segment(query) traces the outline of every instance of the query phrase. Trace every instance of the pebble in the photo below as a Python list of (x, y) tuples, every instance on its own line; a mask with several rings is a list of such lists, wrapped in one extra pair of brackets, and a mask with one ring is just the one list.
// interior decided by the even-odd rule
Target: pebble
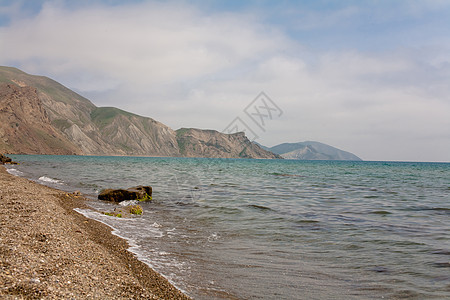
[(35, 283), (37, 284), (41, 282), (39, 278), (34, 278), (30, 280), (30, 282)]
[[(63, 192), (40, 185), (22, 178), (16, 177), (7, 173), (4, 168), (0, 167), (0, 288), (0, 299), (84, 299), (88, 298), (103, 299), (189, 299), (158, 274), (140, 263), (126, 250), (128, 246), (124, 241), (111, 234), (109, 228), (92, 220), (87, 220), (72, 209), (76, 207), (85, 207), (82, 197), (66, 196)], [(138, 277), (140, 272), (144, 272), (145, 278)], [(107, 243), (103, 242), (105, 238), (110, 239)], [(26, 286), (32, 284), (32, 289)], [(3, 287), (17, 287), (4, 289)]]

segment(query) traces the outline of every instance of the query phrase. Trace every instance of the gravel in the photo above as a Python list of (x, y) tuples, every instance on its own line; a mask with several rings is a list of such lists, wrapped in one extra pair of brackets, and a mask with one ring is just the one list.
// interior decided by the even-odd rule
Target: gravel
[(111, 234), (111, 229), (106, 225), (84, 217), (73, 210), (75, 208), (86, 208), (83, 197), (78, 196), (40, 185), (26, 179), (10, 175), (0, 165), (0, 299), (7, 299), (174, 299), (190, 299), (172, 285), (162, 276), (140, 261), (127, 250), (129, 246), (125, 240)]

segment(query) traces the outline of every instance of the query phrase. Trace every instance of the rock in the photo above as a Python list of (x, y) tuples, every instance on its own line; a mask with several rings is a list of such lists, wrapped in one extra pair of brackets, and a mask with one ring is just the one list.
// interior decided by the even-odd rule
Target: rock
[(141, 215), (143, 214), (143, 210), (141, 206), (139, 205), (127, 205), (129, 206), (115, 208), (114, 211), (113, 215), (118, 216), (120, 215), (122, 217), (128, 218), (132, 216), (133, 215)]
[(0, 162), (3, 164), (7, 162), (7, 161), (11, 161), (11, 159), (7, 157), (2, 154), (0, 154)]
[(143, 210), (141, 206), (139, 205), (126, 205), (128, 206), (120, 207), (116, 207), (113, 212), (104, 212), (102, 213), (108, 216), (112, 216), (122, 218), (130, 218), (134, 216), (141, 215), (143, 214)]
[(130, 214), (135, 215), (141, 215), (143, 214), (143, 210), (141, 206), (139, 205), (130, 205), (132, 206), (128, 206), (128, 207)]
[(120, 202), (126, 200), (135, 200), (144, 201), (151, 200), (152, 191), (152, 187), (148, 186), (137, 186), (127, 189), (106, 189), (101, 191), (98, 196), (98, 199), (103, 200), (116, 202)]
[(0, 163), (3, 164), (17, 164), (16, 162), (12, 161), (12, 159), (3, 155), (4, 154), (0, 154)]

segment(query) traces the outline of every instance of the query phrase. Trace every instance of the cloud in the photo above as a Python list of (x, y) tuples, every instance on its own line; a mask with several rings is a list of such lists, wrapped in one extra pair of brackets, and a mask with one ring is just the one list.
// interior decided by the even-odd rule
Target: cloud
[[(386, 51), (367, 51), (363, 49), (334, 49), (331, 44), (326, 50), (313, 49), (306, 39), (290, 36), (286, 27), (281, 23), (273, 24), (264, 19), (265, 14), (255, 13), (249, 10), (229, 12), (203, 10), (198, 6), (181, 2), (146, 2), (108, 6), (99, 2), (94, 5), (83, 4), (73, 7), (59, 1), (44, 2), (34, 15), (10, 12), (10, 22), (0, 28), (0, 64), (17, 66), (29, 73), (47, 75), (78, 91), (100, 106), (115, 106), (157, 119), (176, 129), (180, 127), (198, 127), (222, 130), (237, 116), (245, 117), (243, 110), (260, 91), (265, 91), (285, 113), (281, 117), (268, 123), (266, 132), (258, 132), (262, 142), (269, 145), (306, 140), (317, 140), (354, 152), (366, 159), (419, 160), (449, 160), (450, 139), (449, 135), (450, 89), (448, 82), (450, 72), (449, 39), (444, 39), (438, 44), (419, 44), (415, 47), (394, 47), (386, 44)], [(356, 19), (368, 11), (366, 7), (348, 6), (334, 11), (326, 24), (319, 25), (323, 12), (311, 12), (303, 30), (322, 32), (326, 27), (341, 25), (345, 18)]]
[[(311, 67), (299, 58), (276, 57), (262, 63), (253, 75), (251, 80), (246, 79), (226, 84), (246, 93), (260, 81), (259, 87), (264, 89), (285, 112), (281, 120), (270, 123), (267, 130), (272, 136), (272, 145), (286, 141), (311, 139), (318, 140), (353, 151), (368, 159), (376, 157), (387, 157), (398, 160), (412, 160), (425, 157), (418, 144), (427, 151), (428, 155), (439, 157), (447, 157), (450, 122), (447, 117), (450, 111), (450, 93), (445, 74), (448, 70), (441, 70), (441, 75), (425, 61), (415, 61), (407, 57), (399, 58), (400, 53), (377, 55), (370, 55), (352, 52), (319, 55), (317, 66)], [(215, 85), (216, 91), (210, 89), (206, 94), (212, 95), (223, 89)], [(434, 86), (440, 86), (439, 92)]]
[(280, 38), (247, 21), (244, 16), (239, 17), (224, 15), (206, 16), (190, 6), (176, 4), (164, 4), (147, 2), (128, 6), (81, 8), (72, 12), (52, 2), (45, 4), (39, 14), (31, 19), (14, 23), (8, 29), (2, 31), (2, 39), (7, 40), (13, 45), (23, 45), (29, 47), (11, 47), (2, 50), (3, 60), (18, 60), (37, 69), (42, 69), (41, 65), (46, 64), (48, 60), (54, 61), (51, 71), (55, 73), (64, 73), (74, 69), (83, 70), (92, 70), (94, 65), (102, 73), (109, 71), (109, 77), (131, 82), (137, 85), (160, 84), (183, 81), (209, 74), (240, 64), (271, 51), (280, 50)]

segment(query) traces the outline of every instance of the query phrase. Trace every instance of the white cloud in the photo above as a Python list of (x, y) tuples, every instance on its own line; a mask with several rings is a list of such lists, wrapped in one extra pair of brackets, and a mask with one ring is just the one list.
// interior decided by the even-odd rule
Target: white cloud
[(300, 30), (323, 29), (332, 27), (344, 23), (348, 26), (352, 25), (351, 24), (351, 19), (358, 16), (361, 12), (359, 8), (355, 6), (348, 6), (332, 11), (323, 11), (307, 10), (300, 8), (293, 10), (291, 6), (282, 13), (286, 16), (291, 19), (291, 24), (296, 30)]
[[(54, 2), (48, 2), (37, 16), (25, 18), (21, 17), (6, 27), (0, 27), (0, 64), (15, 64), (27, 72), (47, 75), (77, 90), (100, 106), (115, 106), (157, 119), (176, 129), (180, 127), (198, 127), (222, 130), (237, 116), (245, 117), (242, 111), (260, 91), (264, 91), (285, 111), (282, 117), (267, 124), (267, 132), (260, 132), (261, 142), (268, 144), (306, 140), (317, 140), (354, 152), (366, 159), (419, 160), (450, 160), (449, 114), (450, 110), (450, 88), (448, 84), (450, 69), (447, 41), (432, 48), (398, 49), (392, 52), (365, 53), (359, 50), (315, 52), (287, 36), (280, 27), (263, 23), (259, 17), (250, 13), (206, 13), (191, 5), (176, 3), (165, 4), (150, 2), (109, 7), (98, 5), (89, 7), (83, 6), (70, 10)], [(335, 22), (358, 13), (359, 9), (349, 8), (335, 12)], [(418, 141), (429, 146), (416, 147)]]
[(38, 70), (46, 58), (59, 63), (52, 68), (54, 73), (64, 73), (74, 69), (82, 70), (98, 68), (103, 73), (110, 71), (110, 77), (131, 82), (137, 85), (159, 84), (181, 81), (216, 72), (240, 64), (271, 51), (280, 50), (281, 37), (265, 32), (255, 24), (246, 21), (244, 17), (238, 18), (233, 16), (219, 15), (212, 17), (201, 15), (199, 11), (186, 6), (167, 4), (146, 3), (137, 5), (110, 7), (99, 7), (69, 11), (51, 3), (44, 5), (40, 14), (32, 19), (13, 24), (7, 31), (3, 30), (3, 39), (14, 45), (24, 45), (29, 47), (10, 47), (2, 51), (3, 60), (13, 59), (27, 62), (33, 58), (38, 58), (34, 67)]

